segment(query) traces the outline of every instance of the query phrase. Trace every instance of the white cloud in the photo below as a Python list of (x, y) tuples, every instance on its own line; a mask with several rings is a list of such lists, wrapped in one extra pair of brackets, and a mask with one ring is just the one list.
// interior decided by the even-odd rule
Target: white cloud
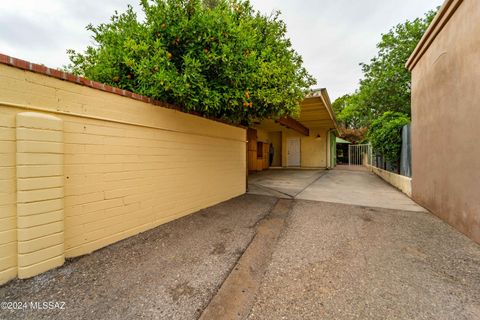
[(350, 0), (304, 0), (300, 1), (286, 0), (251, 0), (255, 7), (266, 13), (276, 9), (282, 11), (282, 17), (287, 24), (290, 37), (296, 50), (304, 57), (305, 66), (314, 75), (318, 82), (318, 87), (326, 87), (332, 99), (354, 91), (362, 74), (359, 63), (368, 61), (376, 54), (376, 45), (379, 41), (381, 33), (385, 33), (396, 24), (422, 16), (426, 12), (442, 4), (443, 0), (364, 0), (360, 1)]
[[(130, 0), (105, 0), (101, 1), (89, 0), (44, 0), (40, 1), (32, 0), (1, 0), (0, 5), (0, 52), (8, 55), (53, 67), (60, 67), (68, 63), (68, 58), (66, 54), (66, 49), (84, 50), (91, 42), (91, 34), (84, 28), (90, 23), (97, 24), (108, 21), (116, 9), (120, 12), (125, 11)], [(134, 2), (134, 7), (140, 12), (140, 7)]]
[[(305, 65), (318, 81), (318, 87), (326, 87), (332, 99), (355, 90), (361, 75), (360, 62), (367, 62), (376, 53), (376, 44), (380, 38), (380, 34), (386, 32), (395, 25), (406, 20), (422, 16), (425, 12), (441, 4), (443, 0), (356, 0), (251, 0), (254, 7), (267, 14), (279, 9), (288, 28), (288, 33), (296, 50), (303, 56)], [(90, 23), (97, 24), (108, 21), (115, 10), (124, 11), (128, 4), (132, 4), (136, 10), (140, 11), (138, 1), (134, 0), (1, 0), (0, 5), (0, 52), (5, 54), (54, 67), (60, 67), (69, 62), (65, 51), (70, 48), (81, 50), (91, 43), (90, 34), (85, 30), (85, 26)]]

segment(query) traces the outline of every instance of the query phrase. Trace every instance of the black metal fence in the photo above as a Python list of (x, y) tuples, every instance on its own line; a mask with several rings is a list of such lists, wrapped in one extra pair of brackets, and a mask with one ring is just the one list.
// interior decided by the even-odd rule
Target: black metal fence
[(400, 159), (395, 163), (391, 163), (385, 160), (384, 156), (374, 150), (372, 152), (372, 157), (371, 161), (373, 166), (389, 171), (393, 172), (398, 173), (404, 176), (410, 177), (412, 176), (411, 155), (411, 126), (410, 124), (403, 127), (401, 132), (402, 138), (402, 142)]

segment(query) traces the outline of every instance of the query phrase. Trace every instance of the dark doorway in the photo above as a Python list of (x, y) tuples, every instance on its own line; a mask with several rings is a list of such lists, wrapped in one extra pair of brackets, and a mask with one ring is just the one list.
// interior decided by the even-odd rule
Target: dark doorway
[(348, 158), (348, 148), (349, 144), (339, 143), (338, 142), (336, 146), (337, 152), (337, 164), (347, 164), (349, 163)]

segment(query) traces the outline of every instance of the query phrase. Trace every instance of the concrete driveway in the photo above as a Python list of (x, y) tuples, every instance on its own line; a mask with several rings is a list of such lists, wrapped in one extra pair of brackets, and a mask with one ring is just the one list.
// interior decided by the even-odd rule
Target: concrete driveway
[(289, 198), (364, 206), (424, 212), (425, 210), (400, 191), (396, 189), (371, 172), (356, 170), (288, 170), (276, 169), (250, 174), (249, 179), (249, 194), (269, 195), (281, 198)]
[(473, 242), (439, 219), (429, 213), (365, 207), (333, 203), (299, 200), (294, 200), (294, 205), (290, 213), (287, 224), (273, 251), (272, 257), (251, 307), (248, 319), (312, 319), (349, 319), (387, 319), (480, 320), (480, 246)]
[[(288, 222), (272, 254), (272, 258), (251, 307), (248, 319), (476, 319), (480, 319), (480, 247), (372, 173), (362, 170), (272, 170), (253, 174), (249, 182), (249, 193), (281, 192), (283, 197), (290, 196), (294, 201)], [(286, 190), (285, 185), (296, 186)]]
[(310, 185), (324, 175), (327, 171), (323, 170), (310, 170), (288, 169), (271, 169), (265, 171), (250, 173), (248, 179), (248, 192), (251, 194), (274, 196), (278, 198), (293, 198), (303, 191)]
[[(480, 246), (467, 238), (439, 219), (403, 199), (402, 194), (368, 173), (306, 170), (271, 171), (255, 175), (250, 181), (259, 191), (270, 195), (247, 194), (158, 227), (85, 256), (68, 261), (64, 266), (28, 280), (15, 280), (0, 288), (0, 302), (65, 302), (65, 310), (0, 309), (0, 319), (214, 319), (424, 319), (441, 320), (460, 319), (469, 320), (480, 319)], [(343, 191), (343, 197), (331, 190)], [(315, 201), (300, 199), (313, 197)], [(391, 209), (391, 201), (398, 209)]]

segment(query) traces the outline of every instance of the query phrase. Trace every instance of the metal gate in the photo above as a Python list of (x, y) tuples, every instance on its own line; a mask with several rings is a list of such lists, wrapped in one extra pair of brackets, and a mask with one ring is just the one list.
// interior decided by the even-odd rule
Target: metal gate
[(359, 166), (364, 165), (364, 161), (367, 161), (368, 164), (371, 164), (372, 154), (372, 149), (370, 144), (360, 144), (358, 145), (349, 145), (348, 153), (349, 165)]

